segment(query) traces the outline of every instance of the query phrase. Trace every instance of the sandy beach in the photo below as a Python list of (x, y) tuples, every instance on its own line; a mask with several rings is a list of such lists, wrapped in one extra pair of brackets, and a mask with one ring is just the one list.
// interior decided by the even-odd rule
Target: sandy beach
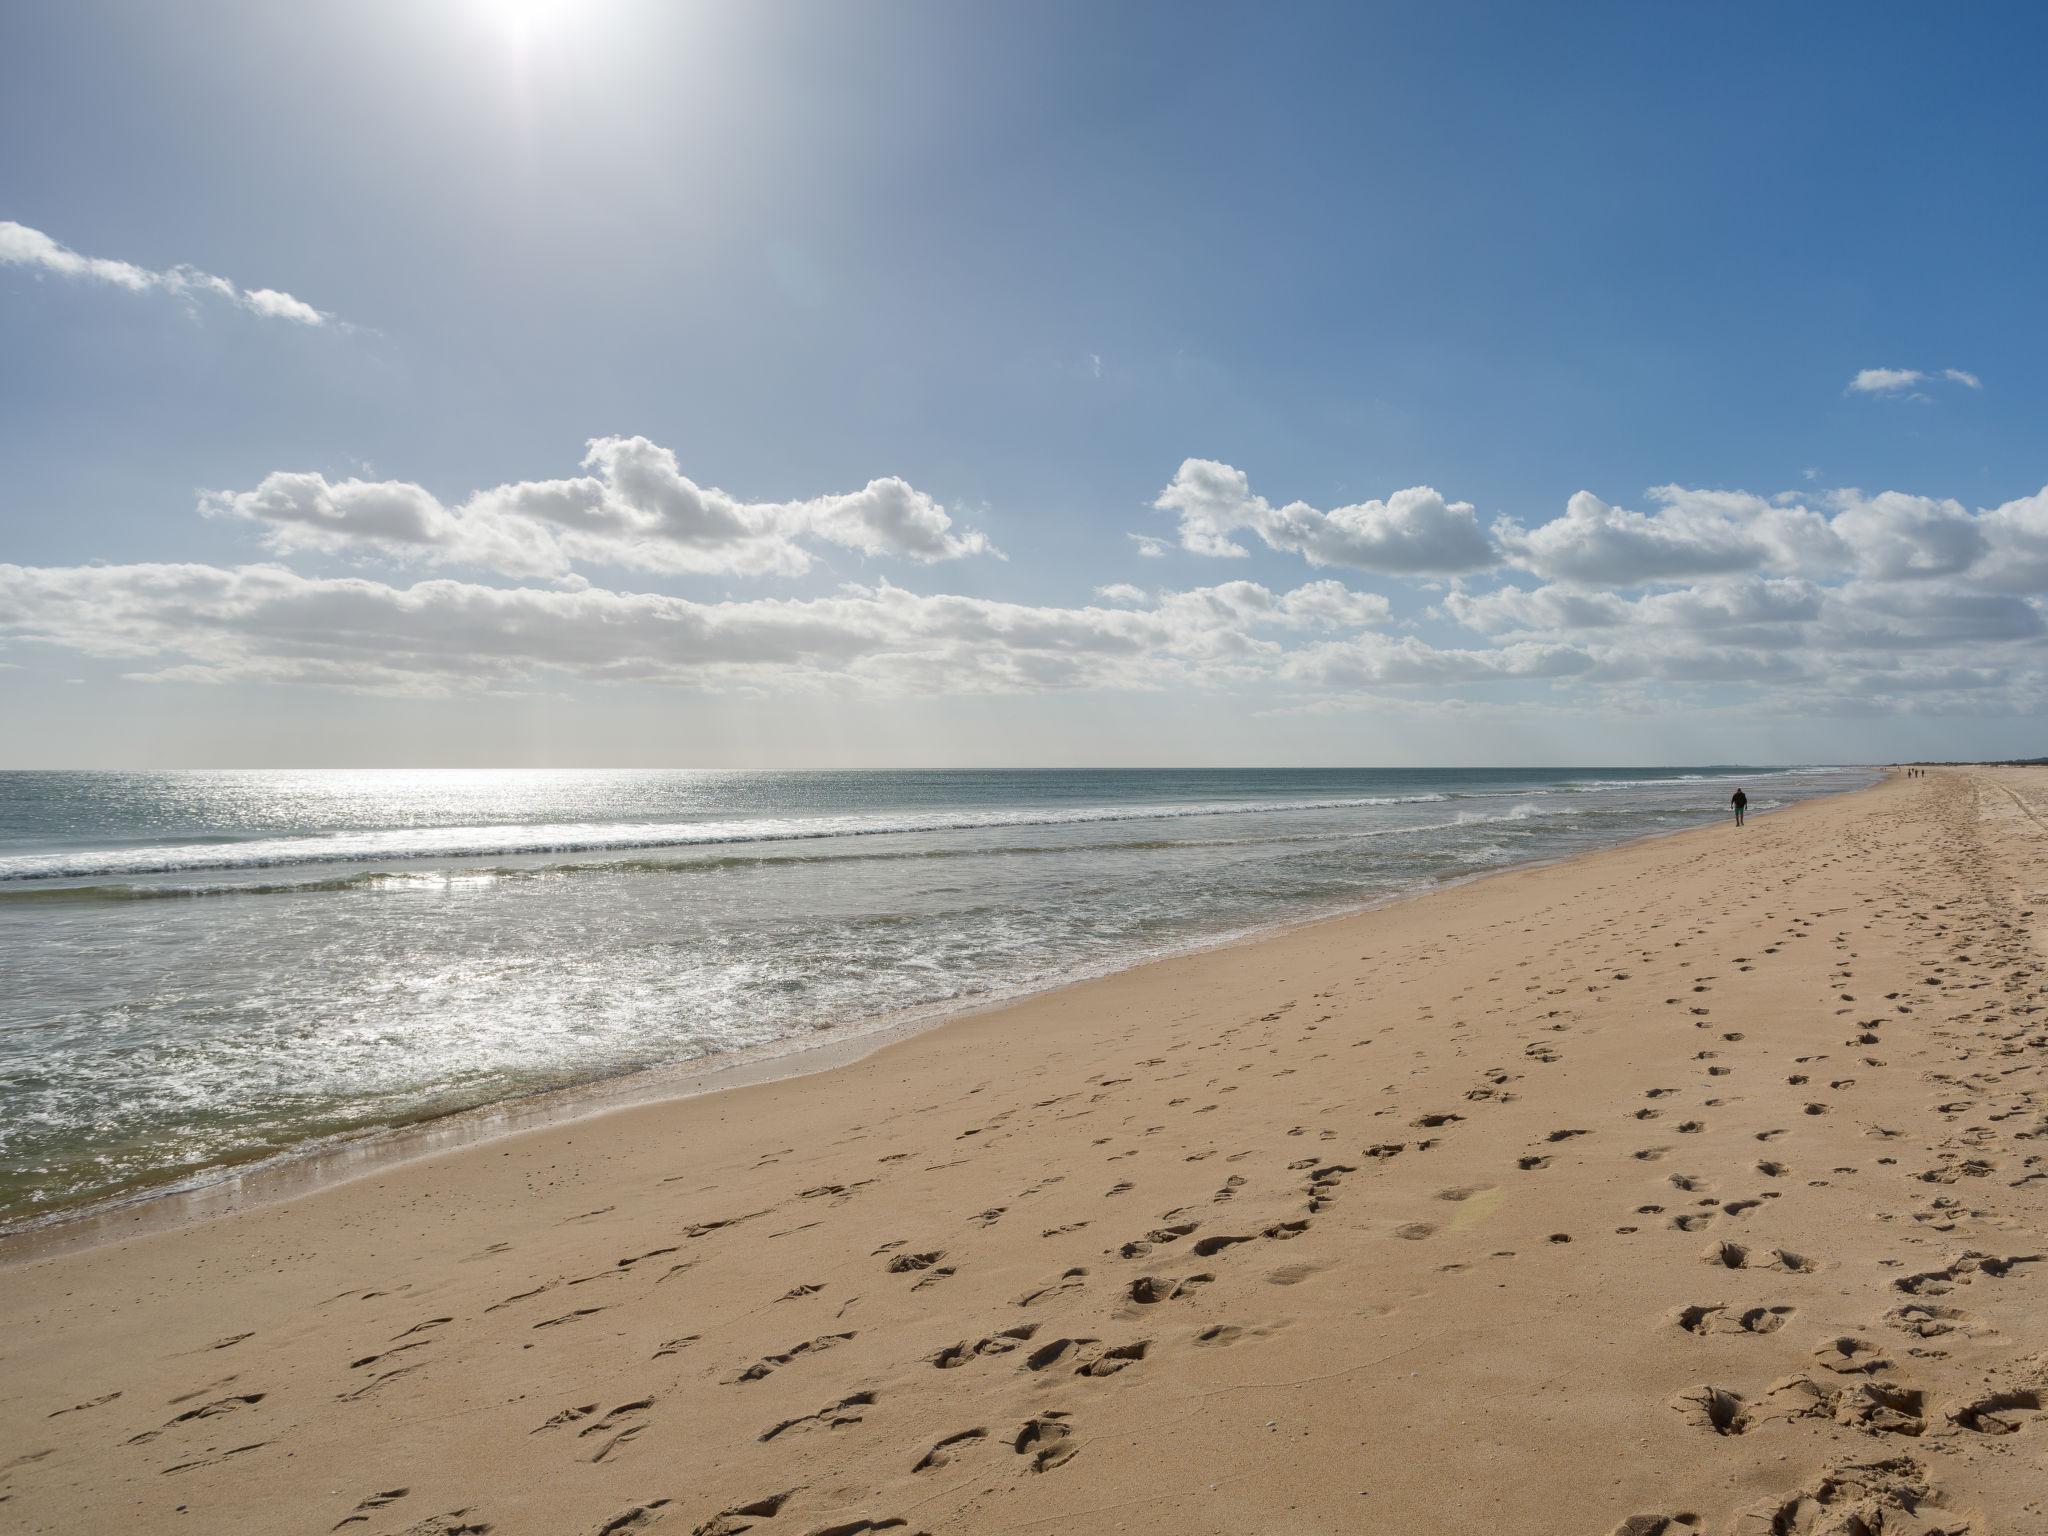
[(0, 1266), (0, 1527), (10, 1530), (549, 1536), (1036, 1532), (1963, 1533), (2048, 1532), (2048, 1013), (2048, 771), (1953, 770), (1485, 880), (1259, 942), (1156, 963), (951, 1023), (834, 1070), (541, 1128), (174, 1230)]

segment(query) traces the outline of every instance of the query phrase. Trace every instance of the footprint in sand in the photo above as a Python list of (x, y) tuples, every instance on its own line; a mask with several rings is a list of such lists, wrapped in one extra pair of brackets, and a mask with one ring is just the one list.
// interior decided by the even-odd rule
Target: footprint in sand
[(1818, 1262), (1791, 1250), (1776, 1248), (1755, 1254), (1743, 1244), (1724, 1240), (1712, 1246), (1702, 1256), (1702, 1262), (1731, 1269), (1767, 1268), (1792, 1273), (1808, 1273), (1820, 1268)]
[(1713, 1333), (1743, 1333), (1759, 1335), (1775, 1332), (1793, 1315), (1795, 1308), (1786, 1305), (1758, 1306), (1733, 1315), (1725, 1304), (1706, 1304), (1682, 1307), (1673, 1319), (1684, 1331), (1703, 1336)]
[(1868, 1340), (1852, 1335), (1840, 1335), (1825, 1340), (1813, 1349), (1815, 1360), (1822, 1368), (1839, 1375), (1873, 1375), (1892, 1369), (1893, 1362), (1887, 1358), (1881, 1347)]
[(830, 1430), (861, 1422), (866, 1408), (874, 1406), (878, 1395), (872, 1390), (862, 1390), (808, 1414), (782, 1421), (759, 1434), (756, 1439), (762, 1443), (774, 1440), (788, 1433), (821, 1428)]
[(1747, 1402), (1742, 1396), (1730, 1390), (1709, 1385), (1703, 1385), (1682, 1391), (1670, 1403), (1692, 1426), (1723, 1436), (1741, 1435), (1752, 1425)]
[(798, 1344), (783, 1353), (765, 1356), (739, 1373), (726, 1384), (746, 1383), (760, 1380), (783, 1366), (800, 1357), (821, 1352), (858, 1336), (853, 1331), (839, 1334), (825, 1335)]
[(1941, 1295), (1958, 1285), (1968, 1285), (1979, 1275), (2002, 1280), (2023, 1266), (2039, 1262), (2043, 1256), (2036, 1254), (2017, 1255), (2001, 1258), (1970, 1250), (1963, 1253), (1942, 1268), (1898, 1278), (1892, 1282), (1895, 1289), (1916, 1296)]
[(1979, 1317), (1963, 1309), (1926, 1302), (1910, 1302), (1891, 1309), (1882, 1319), (1886, 1324), (1919, 1338), (1929, 1339), (1953, 1335), (1960, 1337), (1976, 1337), (1993, 1332)]
[(1029, 1457), (1030, 1470), (1039, 1473), (1050, 1471), (1072, 1458), (1080, 1450), (1064, 1411), (1049, 1410), (1027, 1421), (1016, 1433), (1011, 1446), (1017, 1454)]
[(1188, 1221), (1156, 1229), (1146, 1234), (1145, 1238), (1129, 1241), (1122, 1245), (1118, 1251), (1120, 1256), (1128, 1259), (1140, 1257), (1152, 1251), (1155, 1247), (1173, 1242), (1188, 1235), (1197, 1229), (1199, 1222)]
[(751, 1529), (756, 1521), (774, 1518), (794, 1495), (795, 1490), (791, 1489), (723, 1509), (695, 1529), (694, 1536), (737, 1536)]
[(1040, 1325), (1033, 1323), (1018, 1326), (970, 1343), (964, 1342), (947, 1347), (930, 1358), (933, 1365), (941, 1369), (957, 1368), (976, 1358), (1008, 1353), (1034, 1337)]
[(1081, 1288), (1089, 1271), (1084, 1266), (1067, 1269), (1055, 1282), (1027, 1293), (1016, 1300), (1013, 1304), (1019, 1307), (1029, 1307)]
[(1143, 1276), (1132, 1281), (1127, 1291), (1128, 1300), (1139, 1305), (1150, 1305), (1186, 1297), (1214, 1280), (1214, 1274), (1202, 1273), (1182, 1278), (1162, 1276)]
[(408, 1487), (401, 1486), (396, 1488), (375, 1493), (360, 1501), (352, 1512), (336, 1524), (332, 1529), (339, 1531), (352, 1524), (370, 1521), (372, 1512), (386, 1507), (405, 1498), (410, 1492)]
[(913, 1467), (913, 1473), (920, 1473), (944, 1467), (954, 1460), (964, 1450), (986, 1440), (989, 1432), (985, 1427), (976, 1427), (954, 1433), (937, 1441)]
[(1966, 1430), (1989, 1435), (2008, 1435), (2038, 1422), (2044, 1407), (2043, 1393), (2031, 1387), (1982, 1395), (1949, 1411), (1947, 1416), (1951, 1422)]

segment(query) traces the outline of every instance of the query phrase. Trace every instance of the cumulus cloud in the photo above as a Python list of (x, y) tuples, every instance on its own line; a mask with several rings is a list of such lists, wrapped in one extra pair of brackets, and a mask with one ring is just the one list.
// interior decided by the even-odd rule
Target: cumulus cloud
[[(1853, 489), (1762, 494), (1667, 484), (1649, 488), (1644, 511), (1614, 504), (1585, 489), (1569, 498), (1562, 516), (1530, 524), (1502, 515), (1483, 533), (1470, 503), (1451, 503), (1426, 486), (1325, 513), (1298, 503), (1276, 508), (1252, 492), (1244, 472), (1217, 460), (1188, 459), (1154, 504), (1178, 517), (1179, 548), (1203, 556), (1233, 558), (1249, 555), (1248, 534), (1268, 548), (1298, 554), (1313, 566), (1347, 566), (1389, 575), (1466, 577), (1503, 567), (1525, 570), (1550, 588), (1577, 590), (1574, 628), (1607, 611), (1613, 623), (1647, 622), (1652, 609), (1605, 601), (1597, 594), (1759, 577), (1835, 583), (1853, 578), (1879, 582), (1954, 579), (1979, 590), (2024, 594), (2048, 590), (2048, 491), (1975, 512), (1954, 499)], [(1456, 612), (1479, 617), (1489, 633), (1544, 626), (1505, 623), (1515, 605), (1565, 605), (1561, 589), (1535, 598), (1510, 585), (1485, 598), (1462, 592)], [(1148, 557), (1167, 552), (1162, 540), (1133, 534)]]
[[(1734, 705), (1836, 716), (1867, 713), (2040, 714), (2048, 693), (2048, 490), (1975, 511), (1955, 499), (1852, 489), (1770, 495), (1669, 485), (1652, 488), (1641, 512), (1581, 492), (1558, 518), (1529, 527), (1501, 518), (1482, 539), (1493, 567), (1526, 573), (1498, 581), (1430, 583), (1427, 609), (1327, 578), (1284, 589), (1246, 580), (1183, 588), (1116, 580), (1076, 606), (916, 593), (890, 583), (845, 586), (825, 597), (704, 602), (594, 583), (578, 565), (646, 572), (797, 573), (830, 547), (930, 564), (994, 550), (901, 479), (799, 501), (751, 502), (689, 480), (671, 452), (642, 438), (599, 438), (571, 478), (501, 484), (446, 504), (419, 484), (278, 472), (251, 490), (208, 495), (202, 509), (251, 528), (279, 554), (308, 551), (489, 572), (499, 581), (310, 576), (281, 565), (0, 566), (0, 631), (18, 655), (37, 645), (107, 659), (147, 682), (310, 685), (423, 696), (628, 683), (788, 694), (832, 690), (892, 695), (1219, 688), (1254, 691), (1277, 710), (1453, 702), (1633, 712)], [(1228, 465), (1190, 459), (1161, 499), (1181, 520), (1181, 548), (1224, 557), (1254, 541), (1328, 565), (1344, 558), (1436, 568), (1415, 553), (1472, 512), (1424, 490), (1333, 513), (1267, 506)]]
[(927, 563), (999, 553), (980, 531), (958, 531), (943, 506), (897, 477), (876, 478), (857, 491), (790, 502), (747, 502), (722, 490), (701, 487), (682, 473), (673, 451), (636, 436), (590, 440), (577, 478), (499, 484), (450, 507), (419, 485), (399, 481), (329, 480), (315, 472), (274, 472), (251, 491), (207, 493), (200, 503), (204, 514), (259, 524), (270, 547), (280, 553), (309, 550), (474, 568), (512, 577), (563, 577), (578, 563), (668, 574), (797, 575), (811, 567), (813, 543)]
[(1586, 588), (1628, 589), (1758, 573), (1834, 581), (1854, 576), (1883, 582), (1956, 578), (1986, 589), (2026, 593), (2048, 587), (2048, 491), (1975, 513), (1956, 500), (1895, 492), (1870, 494), (1851, 488), (1824, 493), (1809, 504), (1790, 493), (1770, 498), (1739, 491), (1711, 491), (1670, 485), (1652, 488), (1649, 513), (1612, 506), (1584, 491), (1572, 497), (1565, 516), (1529, 529), (1503, 518), (1493, 530), (1508, 562), (1551, 582)]
[(1977, 520), (1956, 501), (1890, 492), (1867, 497), (1857, 490), (1836, 492), (1833, 501), (1839, 509), (1832, 523), (1833, 532), (1844, 542), (1860, 572), (1884, 580), (1946, 576), (1965, 571), (1980, 560), (1989, 546)]
[(1450, 503), (1426, 485), (1397, 491), (1387, 498), (1321, 511), (1297, 501), (1278, 508), (1251, 492), (1245, 473), (1219, 461), (1190, 458), (1184, 462), (1153, 505), (1178, 516), (1180, 547), (1197, 554), (1240, 558), (1249, 552), (1233, 535), (1249, 531), (1269, 548), (1300, 555), (1313, 566), (1334, 566), (1393, 575), (1454, 575), (1490, 569), (1499, 559), (1469, 503)]
[(1654, 511), (1644, 513), (1608, 504), (1585, 490), (1569, 499), (1565, 516), (1529, 529), (1507, 518), (1497, 520), (1493, 531), (1509, 562), (1546, 579), (1593, 586), (1629, 587), (1764, 570), (1787, 571), (1820, 569), (1842, 564), (1848, 554), (1825, 514), (1785, 499), (1769, 500), (1744, 492), (1723, 492), (1668, 485), (1650, 489)]
[(1978, 519), (1987, 551), (1972, 574), (1976, 584), (1990, 590), (2021, 594), (2048, 592), (2048, 487), (2030, 497), (2016, 499), (1982, 513)]
[(1686, 632), (1742, 630), (1752, 635), (1770, 627), (1800, 624), (1820, 617), (1824, 593), (1818, 585), (1800, 579), (1745, 577), (1652, 594), (1629, 601), (1611, 592), (1588, 592), (1555, 585), (1529, 590), (1510, 585), (1482, 594), (1449, 593), (1442, 606), (1447, 615), (1464, 626), (1488, 635), (1525, 636), (1630, 628)]
[(0, 221), (0, 264), (17, 266), (70, 279), (106, 285), (136, 293), (159, 292), (178, 297), (215, 299), (230, 303), (258, 316), (313, 327), (341, 324), (335, 317), (281, 290), (269, 288), (242, 289), (230, 280), (183, 264), (158, 271), (117, 259), (82, 255), (38, 230), (12, 221)]
[(716, 688), (746, 685), (796, 692), (831, 687), (892, 694), (1022, 692), (1244, 681), (1272, 675), (1287, 652), (1277, 635), (1379, 622), (1386, 604), (1328, 581), (1280, 593), (1246, 581), (1140, 599), (1143, 606), (1038, 606), (959, 596), (921, 596), (891, 585), (847, 587), (827, 598), (705, 602), (598, 588), (506, 588), (438, 578), (403, 587), (363, 578), (312, 578), (276, 565), (153, 564), (46, 568), (0, 565), (0, 629), (24, 641), (132, 664), (131, 676), (157, 682), (316, 684), (368, 692), (433, 695), (472, 690), (527, 691), (571, 680)]
[(1960, 660), (1984, 660), (1983, 647), (2022, 641), (2038, 652), (2038, 642), (2046, 632), (2040, 600), (1973, 591), (1954, 584), (1856, 582), (1829, 591), (1819, 629), (1808, 638), (1818, 650), (1877, 649), (1889, 653), (1958, 647)]
[(1884, 712), (1923, 712), (1932, 707), (1925, 696), (1944, 688), (1996, 694), (2002, 713), (2038, 713), (2048, 702), (2048, 614), (2040, 597), (1988, 591), (1955, 579), (1849, 579), (1829, 586), (1802, 578), (1751, 576), (1717, 579), (1633, 597), (1554, 584), (1529, 590), (1510, 585), (1485, 593), (1449, 593), (1439, 607), (1444, 617), (1508, 647), (1576, 648), (1591, 660), (1577, 680), (1607, 690), (1639, 678), (1672, 684), (1772, 685), (1771, 699), (1798, 697), (1812, 713), (1864, 712), (1864, 695), (1880, 689)]
[(1769, 557), (1766, 548), (1735, 518), (1716, 514), (1698, 515), (1683, 507), (1649, 515), (1610, 505), (1585, 490), (1570, 497), (1565, 516), (1528, 531), (1507, 518), (1496, 521), (1495, 535), (1512, 562), (1543, 577), (1593, 585), (1628, 586), (1756, 569)]
[(1368, 688), (1385, 685), (1456, 684), (1488, 681), (1568, 678), (1588, 672), (1597, 664), (1591, 651), (1568, 644), (1519, 643), (1485, 649), (1441, 649), (1411, 635), (1398, 638), (1370, 635), (1310, 645), (1289, 656), (1281, 667), (1283, 677), (1322, 688)]

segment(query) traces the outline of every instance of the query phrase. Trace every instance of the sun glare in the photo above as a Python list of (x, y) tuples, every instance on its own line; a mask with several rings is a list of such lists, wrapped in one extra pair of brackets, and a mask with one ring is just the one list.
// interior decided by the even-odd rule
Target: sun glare
[(486, 25), (496, 32), (515, 52), (523, 56), (564, 25), (578, 8), (574, 0), (475, 0), (476, 9)]

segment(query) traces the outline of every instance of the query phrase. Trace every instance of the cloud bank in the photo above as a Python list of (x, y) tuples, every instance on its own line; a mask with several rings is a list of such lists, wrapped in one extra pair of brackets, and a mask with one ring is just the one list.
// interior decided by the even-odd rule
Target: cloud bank
[[(1290, 588), (1249, 580), (1178, 586), (1107, 581), (1079, 604), (914, 592), (887, 580), (805, 597), (691, 598), (596, 584), (578, 568), (674, 575), (797, 576), (832, 548), (929, 567), (995, 551), (981, 532), (958, 528), (940, 504), (897, 477), (806, 500), (751, 502), (689, 480), (672, 452), (640, 437), (596, 438), (574, 478), (501, 484), (448, 505), (419, 485), (278, 471), (246, 491), (207, 494), (201, 511), (251, 530), (283, 564), (0, 565), (0, 629), (17, 657), (43, 647), (114, 663), (126, 677), (155, 684), (282, 684), (423, 697), (630, 685), (788, 695), (919, 696), (1121, 690), (1238, 691), (1277, 711), (1319, 711), (1401, 702), (1418, 707), (1531, 706), (1644, 714), (1720, 707), (1825, 718), (1879, 714), (2036, 716), (2048, 695), (2048, 489), (1989, 508), (1899, 491), (1759, 494), (1669, 485), (1651, 488), (1640, 511), (1580, 491), (1549, 521), (1480, 523), (1473, 508), (1421, 487), (1331, 511), (1267, 503), (1231, 465), (1193, 458), (1182, 464), (1156, 504), (1176, 519), (1179, 553), (1242, 560), (1253, 543), (1317, 566), (1373, 573), (1378, 591), (1323, 576)], [(337, 561), (465, 570), (465, 576), (307, 573), (296, 564)], [(1170, 557), (1176, 546), (1136, 533), (1141, 553)]]
[(1285, 652), (1275, 634), (1341, 630), (1384, 621), (1386, 601), (1320, 582), (1279, 594), (1250, 581), (1152, 596), (1118, 592), (1116, 606), (1034, 606), (980, 598), (918, 595), (891, 585), (849, 586), (828, 598), (705, 603), (657, 594), (490, 586), (438, 578), (403, 587), (360, 578), (311, 578), (275, 565), (142, 564), (48, 568), (0, 565), (0, 627), (35, 642), (136, 666), (125, 675), (151, 682), (319, 684), (361, 692), (435, 696), (464, 691), (531, 691), (574, 682), (900, 694), (1021, 692), (1251, 681), (1272, 674)]
[(18, 266), (74, 280), (105, 285), (136, 293), (157, 292), (182, 298), (222, 300), (257, 316), (309, 327), (340, 325), (335, 317), (285, 292), (269, 288), (245, 289), (226, 278), (183, 265), (157, 271), (117, 259), (81, 255), (38, 230), (12, 221), (0, 221), (0, 265)]
[[(1575, 587), (1631, 588), (1762, 573), (1837, 580), (1857, 576), (1888, 580), (1951, 576), (1994, 591), (2048, 591), (2048, 490), (1974, 514), (1955, 499), (1845, 488), (1807, 496), (1789, 492), (1772, 495), (1662, 485), (1649, 489), (1647, 512), (1609, 504), (1588, 490), (1572, 495), (1561, 516), (1532, 526), (1501, 516), (1483, 533), (1470, 503), (1449, 503), (1427, 486), (1396, 491), (1386, 499), (1321, 513), (1298, 502), (1278, 509), (1251, 492), (1245, 472), (1218, 461), (1189, 459), (1152, 505), (1177, 515), (1180, 550), (1209, 557), (1242, 558), (1250, 553), (1233, 535), (1252, 531), (1267, 548), (1299, 555), (1310, 564), (1405, 576), (1474, 575), (1513, 569)], [(1160, 539), (1135, 534), (1147, 555), (1164, 555), (1170, 547)]]

